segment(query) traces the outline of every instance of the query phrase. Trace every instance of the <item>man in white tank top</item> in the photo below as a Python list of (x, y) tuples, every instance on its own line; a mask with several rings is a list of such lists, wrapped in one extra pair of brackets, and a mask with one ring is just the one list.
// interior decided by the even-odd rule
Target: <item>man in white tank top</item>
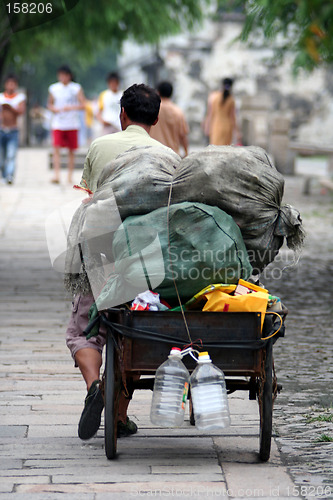
[(68, 66), (63, 66), (58, 69), (57, 76), (59, 81), (49, 86), (48, 109), (53, 112), (52, 127), (52, 135), (54, 150), (53, 162), (54, 172), (54, 177), (51, 182), (60, 183), (60, 148), (67, 148), (69, 152), (68, 161), (68, 182), (72, 183), (72, 175), (74, 167), (74, 152), (78, 146), (78, 132), (80, 123), (78, 111), (85, 109), (85, 99), (83, 91), (80, 84), (73, 82), (72, 72)]

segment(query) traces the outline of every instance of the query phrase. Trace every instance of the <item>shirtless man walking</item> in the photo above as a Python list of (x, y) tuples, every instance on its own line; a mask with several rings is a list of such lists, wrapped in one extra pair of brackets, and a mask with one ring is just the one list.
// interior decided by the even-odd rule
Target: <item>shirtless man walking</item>
[(7, 184), (12, 184), (14, 179), (16, 160), (16, 156), (19, 143), (18, 116), (24, 114), (25, 110), (25, 94), (18, 92), (18, 78), (13, 74), (11, 74), (6, 77), (4, 85), (4, 92), (0, 94), (0, 170), (2, 173), (3, 178)]

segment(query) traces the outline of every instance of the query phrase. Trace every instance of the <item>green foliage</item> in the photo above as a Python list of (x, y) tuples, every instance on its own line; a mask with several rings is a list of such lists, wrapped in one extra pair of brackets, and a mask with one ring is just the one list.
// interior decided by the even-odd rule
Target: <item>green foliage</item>
[[(64, 14), (45, 23), (45, 15), (40, 25), (26, 29), (21, 29), (29, 25), (29, 20), (26, 14), (19, 14), (9, 22), (6, 12), (5, 1), (0, 5), (0, 73), (8, 59), (32, 62), (37, 61), (42, 50), (46, 48), (47, 50), (69, 48), (76, 51), (81, 60), (91, 61), (96, 53), (103, 48), (110, 47), (118, 50), (125, 39), (131, 38), (140, 43), (156, 43), (161, 37), (175, 33), (185, 28), (193, 28), (194, 24), (202, 19), (202, 6), (210, 0), (151, 0), (147, 1), (129, 0), (84, 0), (74, 1), (65, 0), (67, 5), (71, 3), (75, 6)], [(63, 0), (49, 0), (58, 5), (57, 16), (63, 9)]]
[(236, 9), (242, 6), (245, 17), (240, 39), (245, 42), (250, 42), (263, 36), (266, 43), (274, 40), (274, 45), (279, 56), (283, 55), (286, 51), (294, 52), (294, 67), (296, 71), (300, 68), (310, 71), (320, 65), (333, 63), (333, 2), (328, 0), (219, 0), (218, 4), (222, 8)]
[(322, 434), (322, 436), (321, 434), (317, 440), (316, 438), (316, 442), (333, 442), (333, 437), (330, 436), (326, 434)]
[(307, 423), (320, 422), (333, 422), (333, 414), (324, 414), (314, 417), (310, 417), (307, 419)]

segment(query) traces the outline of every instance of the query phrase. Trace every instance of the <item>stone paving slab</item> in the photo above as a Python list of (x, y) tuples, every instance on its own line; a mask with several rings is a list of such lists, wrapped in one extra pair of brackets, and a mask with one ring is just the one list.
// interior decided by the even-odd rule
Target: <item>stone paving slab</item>
[[(224, 436), (222, 437), (214, 437), (213, 439), (215, 447), (219, 457), (219, 462), (224, 464), (227, 463), (231, 463), (250, 464), (257, 463), (261, 464), (261, 462), (258, 455), (259, 441), (257, 436), (239, 436), (235, 439), (236, 436)], [(277, 446), (273, 438), (271, 446), (271, 453), (269, 461), (269, 465), (280, 466), (282, 465), (282, 459)]]
[(233, 497), (245, 497), (249, 496), (260, 497), (289, 497), (294, 485), (294, 484), (287, 472), (282, 472), (280, 467), (277, 467), (270, 464), (268, 467), (263, 468), (261, 464), (253, 465), (249, 468), (247, 464), (233, 463), (229, 462), (223, 465), (223, 468), (228, 486), (228, 494)]

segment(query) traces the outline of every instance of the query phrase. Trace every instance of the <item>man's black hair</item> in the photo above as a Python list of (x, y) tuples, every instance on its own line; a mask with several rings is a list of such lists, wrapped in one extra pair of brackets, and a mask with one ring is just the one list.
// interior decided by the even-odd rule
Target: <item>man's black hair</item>
[(163, 81), (159, 83), (157, 87), (157, 91), (159, 92), (160, 96), (166, 98), (170, 98), (173, 92), (173, 87), (171, 83), (167, 81)]
[(119, 74), (116, 72), (110, 72), (107, 76), (106, 80), (107, 80), (108, 83), (111, 80), (117, 80), (119, 83), (120, 79)]
[(16, 82), (17, 86), (19, 82), (18, 83), (18, 78), (16, 74), (14, 73), (10, 73), (5, 76), (4, 81), (7, 82), (8, 80), (12, 80)]
[(153, 125), (158, 117), (161, 99), (157, 92), (152, 88), (144, 84), (135, 84), (125, 90), (121, 98), (120, 103), (121, 108), (125, 108), (124, 109), (131, 121), (150, 126)]
[(222, 81), (222, 89), (223, 93), (222, 100), (222, 105), (226, 100), (231, 94), (233, 83), (233, 79), (229, 78), (224, 78)]
[(63, 65), (61, 66), (57, 69), (57, 73), (64, 73), (70, 75), (73, 81), (73, 74), (69, 66), (67, 65)]

